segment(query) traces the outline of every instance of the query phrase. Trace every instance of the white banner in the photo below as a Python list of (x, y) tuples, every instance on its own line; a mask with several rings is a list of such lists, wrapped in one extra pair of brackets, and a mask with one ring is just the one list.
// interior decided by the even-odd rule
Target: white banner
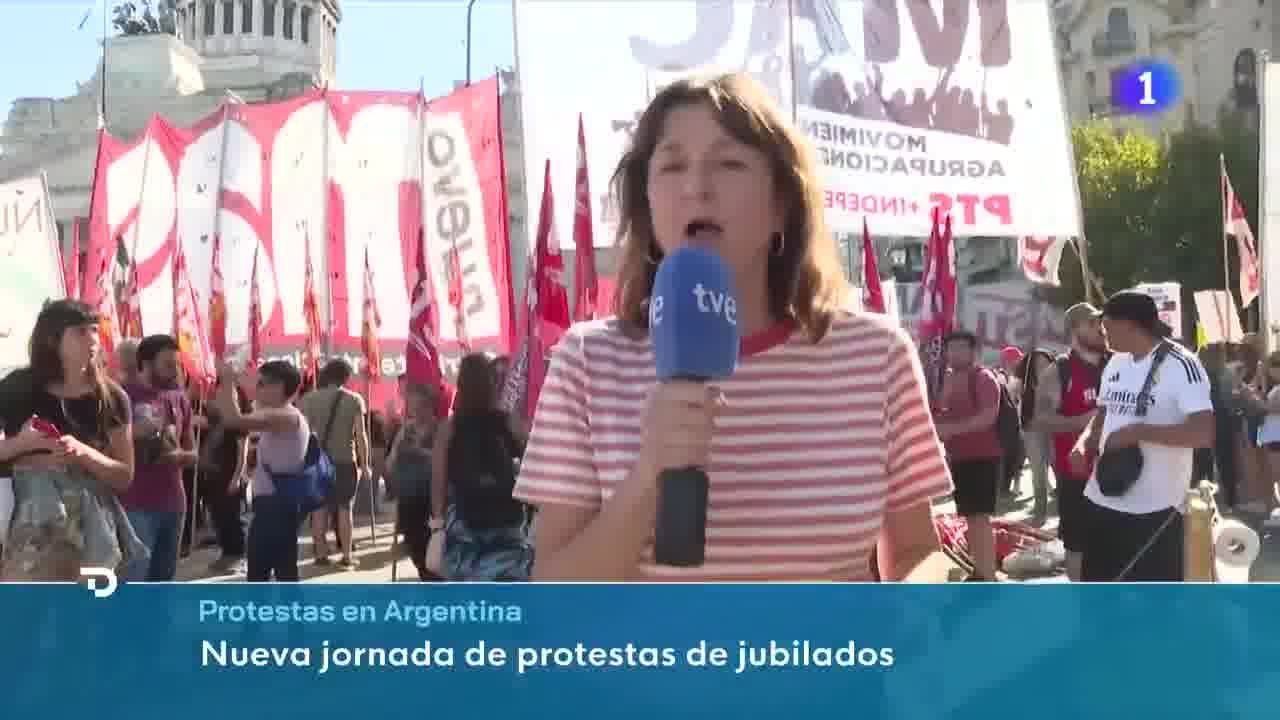
[(1212, 291), (1196, 291), (1193, 296), (1199, 321), (1204, 333), (1203, 341), (1207, 344), (1226, 342), (1239, 342), (1243, 339), (1244, 333), (1234, 297), (1229, 292), (1220, 290)]
[(1260, 186), (1261, 206), (1259, 247), (1262, 261), (1261, 281), (1262, 285), (1261, 316), (1269, 331), (1266, 335), (1267, 349), (1272, 352), (1280, 347), (1280, 72), (1275, 63), (1263, 64), (1262, 81), (1263, 125), (1261, 135), (1261, 148), (1262, 176)]
[(881, 288), (886, 308), (886, 315), (895, 319), (900, 319), (897, 285), (893, 278), (881, 278)]
[(28, 342), (36, 319), (45, 301), (64, 298), (65, 284), (58, 238), (45, 182), (42, 175), (0, 184), (0, 309), (0, 376), (29, 363)]
[[(611, 241), (618, 218), (608, 198), (608, 180), (648, 99), (665, 83), (688, 72), (746, 69), (764, 83), (814, 142), (825, 173), (827, 218), (835, 231), (857, 231), (865, 214), (879, 234), (924, 237), (930, 232), (930, 209), (936, 205), (953, 214), (957, 236), (1080, 236), (1080, 216), (1048, 7), (1045, 0), (949, 0), (945, 3), (898, 0), (676, 0), (636, 3), (579, 0), (513, 0), (517, 59), (522, 95), (526, 179), (538, 178), (545, 159), (551, 159), (563, 217), (571, 211), (578, 112), (584, 113), (598, 242)], [(536, 217), (538, 193), (529, 193), (527, 217)]]
[(1183, 316), (1181, 302), (1181, 287), (1179, 283), (1166, 282), (1164, 283), (1148, 283), (1135, 286), (1136, 291), (1147, 294), (1155, 300), (1159, 313), (1160, 319), (1172, 329), (1172, 335), (1174, 339), (1183, 339)]

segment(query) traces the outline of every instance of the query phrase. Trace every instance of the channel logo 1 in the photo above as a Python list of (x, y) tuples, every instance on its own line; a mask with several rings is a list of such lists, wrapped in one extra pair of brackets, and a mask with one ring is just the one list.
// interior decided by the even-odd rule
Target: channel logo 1
[(1148, 114), (1170, 110), (1182, 98), (1182, 84), (1177, 70), (1172, 64), (1159, 61), (1142, 61), (1111, 71), (1111, 104), (1116, 112), (1122, 114)]

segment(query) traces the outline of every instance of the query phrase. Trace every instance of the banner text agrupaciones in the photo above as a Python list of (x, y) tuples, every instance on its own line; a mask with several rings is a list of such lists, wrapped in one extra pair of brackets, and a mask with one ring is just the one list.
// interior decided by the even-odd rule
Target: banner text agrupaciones
[[(509, 669), (522, 675), (544, 669), (579, 667), (656, 669), (682, 667), (721, 670), (740, 674), (757, 670), (792, 668), (833, 669), (890, 669), (895, 663), (894, 648), (864, 646), (852, 640), (833, 645), (806, 640), (782, 639), (761, 643), (742, 640), (729, 647), (697, 639), (682, 647), (653, 646), (630, 642), (620, 645), (593, 645), (581, 642), (556, 646), (509, 646), (482, 639), (456, 644), (444, 644), (427, 640), (403, 646), (360, 646), (323, 640), (313, 644), (294, 646), (245, 645), (225, 640), (202, 639), (199, 646), (200, 667), (221, 669), (306, 668), (319, 674), (368, 669)], [(198, 613), (201, 624), (291, 624), (312, 625), (343, 624), (392, 624), (423, 629), (436, 625), (517, 625), (525, 622), (523, 608), (517, 604), (492, 603), (482, 600), (437, 604), (408, 604), (393, 600), (383, 604), (316, 605), (296, 602), (286, 604), (228, 603), (202, 599)]]

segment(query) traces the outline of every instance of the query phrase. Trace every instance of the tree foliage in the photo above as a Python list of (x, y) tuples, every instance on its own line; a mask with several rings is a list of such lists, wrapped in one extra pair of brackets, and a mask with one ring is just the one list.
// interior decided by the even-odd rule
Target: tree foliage
[[(160, 0), (156, 4), (151, 0), (141, 0), (137, 2), (122, 2), (114, 6), (112, 24), (120, 36), (130, 36), (165, 33), (173, 35), (176, 31), (174, 17), (176, 0)], [(157, 4), (158, 8), (152, 8)]]
[[(1224, 156), (1231, 181), (1249, 216), (1250, 225), (1257, 233), (1257, 133), (1239, 118), (1226, 117), (1218, 129), (1193, 127), (1161, 139), (1137, 132), (1120, 132), (1105, 122), (1076, 126), (1072, 134), (1090, 268), (1107, 294), (1143, 282), (1179, 281), (1186, 292), (1223, 288), (1227, 283), (1223, 260), (1222, 201), (1219, 189), (1219, 155)], [(1085, 296), (1077, 256), (1068, 252), (1063, 260), (1062, 286), (1052, 298), (1063, 305)], [(1232, 285), (1239, 268), (1233, 241), (1228, 252)]]

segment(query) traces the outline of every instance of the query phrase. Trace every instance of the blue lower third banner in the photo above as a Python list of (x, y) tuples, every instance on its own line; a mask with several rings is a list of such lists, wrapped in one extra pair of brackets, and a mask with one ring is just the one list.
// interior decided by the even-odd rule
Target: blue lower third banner
[(118, 717), (133, 720), (334, 717), (353, 714), (370, 718), (630, 718), (689, 717), (968, 719), (1019, 718), (1280, 718), (1280, 589), (1273, 586), (873, 585), (456, 585), (126, 585), (101, 598), (81, 586), (0, 586), (0, 718)]

